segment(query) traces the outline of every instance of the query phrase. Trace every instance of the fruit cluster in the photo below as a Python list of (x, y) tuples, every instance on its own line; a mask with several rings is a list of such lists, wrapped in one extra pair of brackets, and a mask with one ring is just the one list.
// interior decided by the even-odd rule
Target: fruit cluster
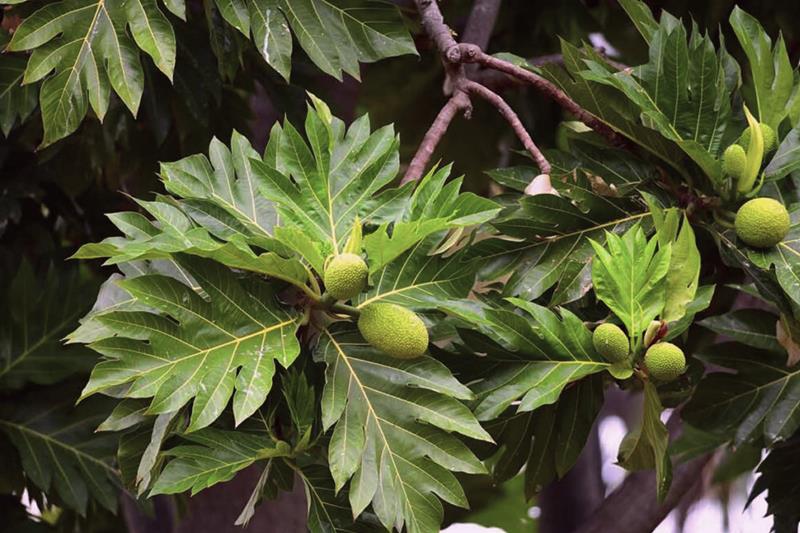
[[(416, 313), (399, 305), (388, 303), (369, 303), (359, 310), (357, 325), (363, 337), (370, 345), (384, 353), (396, 358), (411, 359), (422, 356), (427, 350), (429, 338), (425, 323)], [(327, 293), (335, 300), (348, 300), (358, 295), (366, 288), (368, 280), (368, 266), (361, 256), (351, 253), (343, 253), (330, 258), (326, 266), (323, 279)]]

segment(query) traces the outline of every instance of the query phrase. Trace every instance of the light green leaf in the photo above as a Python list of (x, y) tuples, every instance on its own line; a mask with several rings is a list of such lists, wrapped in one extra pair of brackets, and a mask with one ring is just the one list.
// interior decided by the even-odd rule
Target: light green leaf
[(644, 332), (650, 322), (662, 313), (665, 304), (666, 276), (669, 269), (671, 253), (671, 244), (657, 250), (657, 236), (647, 240), (643, 230), (637, 225), (630, 229), (621, 237), (610, 233), (606, 233), (606, 248), (592, 240), (592, 245), (596, 255), (593, 262), (592, 277), (595, 291), (598, 298), (605, 303), (624, 324), (629, 335), (634, 338)]
[(796, 72), (792, 66), (782, 36), (774, 44), (761, 25), (755, 18), (736, 6), (731, 13), (729, 21), (748, 59), (751, 74), (747, 82), (744, 93), (751, 106), (756, 109), (759, 121), (767, 124), (776, 130), (791, 108), (786, 105), (794, 89)]

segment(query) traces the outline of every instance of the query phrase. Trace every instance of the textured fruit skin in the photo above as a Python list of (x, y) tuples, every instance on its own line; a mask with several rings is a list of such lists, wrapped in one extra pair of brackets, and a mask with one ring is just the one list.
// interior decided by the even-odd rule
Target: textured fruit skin
[[(769, 152), (777, 147), (777, 137), (773, 128), (765, 123), (761, 123), (760, 125), (764, 143), (764, 151), (765, 153)], [(745, 149), (749, 146), (750, 136), (751, 136), (749, 127), (740, 136), (738, 143)]]
[(684, 353), (678, 346), (668, 342), (662, 342), (652, 345), (647, 351), (644, 358), (645, 364), (651, 377), (660, 381), (671, 381), (683, 374), (686, 364)]
[(737, 144), (732, 144), (724, 151), (722, 160), (723, 164), (723, 169), (726, 175), (732, 176), (737, 179), (741, 177), (746, 167), (747, 156), (744, 148)]
[(791, 223), (789, 215), (785, 207), (779, 202), (770, 198), (755, 198), (742, 205), (736, 214), (735, 223), (735, 228), (737, 236), (748, 245), (758, 248), (767, 248), (776, 245), (786, 236)]
[(395, 304), (376, 303), (365, 306), (361, 311), (357, 325), (362, 335), (372, 346), (385, 353), (396, 358), (411, 359), (422, 356), (427, 349), (429, 339), (427, 330), (424, 323), (417, 314), (410, 310)]
[(626, 334), (617, 325), (609, 323), (600, 324), (594, 331), (592, 340), (596, 351), (607, 360), (612, 363), (620, 362), (626, 359), (629, 353), (629, 342)]
[(367, 282), (368, 268), (365, 262), (360, 256), (350, 253), (345, 253), (332, 258), (329, 262), (325, 270), (324, 277), (324, 282), (327, 292), (337, 300), (347, 300), (357, 295), (363, 291)]

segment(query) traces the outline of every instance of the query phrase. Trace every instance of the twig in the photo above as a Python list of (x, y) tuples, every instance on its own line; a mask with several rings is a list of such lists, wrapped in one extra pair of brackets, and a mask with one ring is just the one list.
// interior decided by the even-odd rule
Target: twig
[(510, 75), (528, 83), (538, 90), (558, 103), (563, 108), (573, 114), (579, 120), (608, 139), (614, 145), (619, 146), (626, 145), (627, 141), (593, 114), (585, 110), (565, 93), (548, 80), (530, 71), (517, 66), (509, 62), (496, 58), (485, 53), (478, 47), (474, 45), (461, 43), (459, 47), (460, 51), (457, 55), (460, 61), (468, 63), (477, 63), (481, 65)]
[(478, 83), (469, 80), (465, 80), (462, 85), (463, 89), (469, 93), (479, 96), (494, 106), (512, 128), (524, 147), (535, 161), (540, 170), (541, 174), (550, 174), (551, 170), (551, 166), (543, 154), (537, 146), (512, 108), (496, 93)]
[(401, 184), (420, 179), (435, 149), (447, 130), (451, 122), (457, 113), (463, 110), (467, 119), (471, 111), (471, 103), (469, 98), (462, 90), (456, 90), (448, 101), (442, 108), (426, 133), (405, 173), (402, 179)]

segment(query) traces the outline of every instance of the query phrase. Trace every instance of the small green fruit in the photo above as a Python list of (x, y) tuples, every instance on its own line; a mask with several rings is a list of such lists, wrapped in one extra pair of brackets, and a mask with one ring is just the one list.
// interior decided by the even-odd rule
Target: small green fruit
[(735, 223), (735, 228), (737, 236), (748, 245), (758, 248), (769, 248), (781, 242), (788, 232), (791, 223), (789, 215), (785, 207), (779, 202), (770, 198), (755, 198), (742, 205), (736, 214)]
[[(774, 129), (770, 126), (762, 122), (760, 125), (764, 143), (764, 152), (767, 153), (777, 148), (777, 136)], [(740, 137), (737, 143), (746, 149), (749, 145), (751, 135), (750, 128), (746, 128)]]
[(723, 170), (727, 176), (728, 175), (738, 179), (743, 175), (747, 161), (747, 156), (744, 148), (737, 144), (732, 144), (724, 151), (722, 160), (723, 164)]
[(334, 257), (329, 262), (325, 270), (324, 277), (324, 282), (327, 292), (337, 300), (347, 300), (361, 293), (366, 286), (368, 274), (368, 268), (364, 260), (358, 255), (350, 253), (345, 253)]
[(593, 333), (593, 343), (597, 352), (607, 360), (612, 363), (620, 362), (626, 359), (629, 353), (629, 343), (627, 335), (617, 325), (609, 323), (605, 323), (598, 326)]
[(651, 377), (660, 381), (672, 381), (685, 372), (686, 362), (683, 351), (677, 346), (668, 342), (661, 342), (653, 345), (647, 350), (644, 359), (645, 364)]
[(422, 356), (427, 349), (429, 338), (425, 324), (417, 314), (410, 310), (395, 304), (376, 303), (365, 306), (361, 311), (357, 325), (362, 335), (373, 347), (393, 357), (405, 359), (412, 359)]

